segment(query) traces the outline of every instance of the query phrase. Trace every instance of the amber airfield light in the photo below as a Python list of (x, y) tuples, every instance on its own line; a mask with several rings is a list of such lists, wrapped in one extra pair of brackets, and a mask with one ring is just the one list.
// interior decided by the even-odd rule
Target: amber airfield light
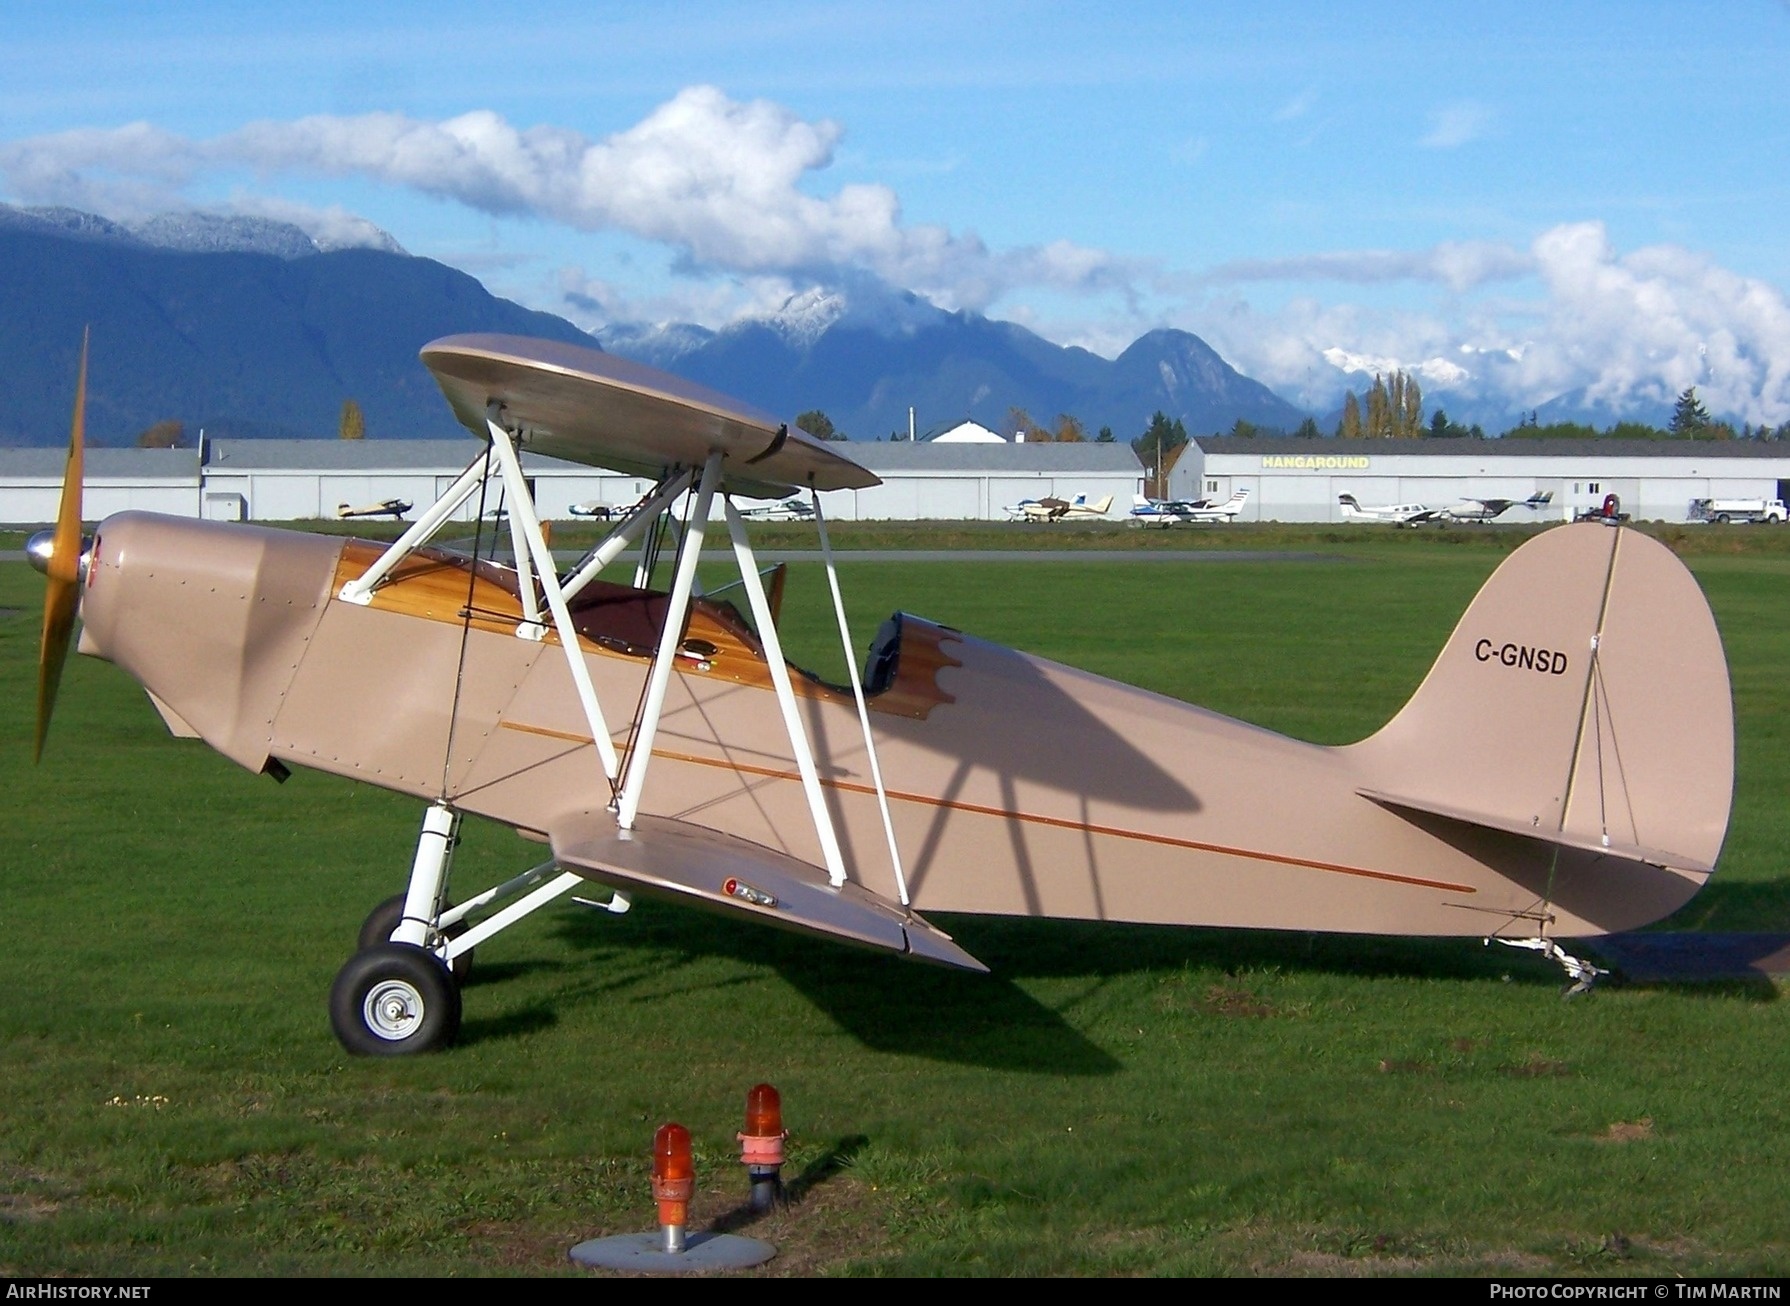
[(661, 1126), (654, 1137), (652, 1189), (657, 1203), (663, 1250), (669, 1254), (684, 1251), (689, 1202), (693, 1192), (693, 1160), (689, 1130), (674, 1121)]
[(742, 1150), (741, 1161), (747, 1168), (750, 1187), (750, 1207), (756, 1211), (767, 1210), (782, 1197), (781, 1168), (784, 1162), (784, 1143), (788, 1135), (782, 1124), (780, 1093), (771, 1084), (761, 1083), (752, 1088), (747, 1095), (745, 1128), (738, 1136)]

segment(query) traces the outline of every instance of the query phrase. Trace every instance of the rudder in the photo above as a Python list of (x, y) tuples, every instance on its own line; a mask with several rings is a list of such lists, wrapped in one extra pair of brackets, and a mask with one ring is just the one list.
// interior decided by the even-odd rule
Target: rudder
[(1733, 787), (1733, 718), (1728, 671), (1713, 616), (1695, 579), (1666, 547), (1637, 532), (1586, 523), (1546, 531), (1517, 550), (1480, 589), (1416, 694), (1385, 728), (1351, 749), (1362, 765), (1363, 794), (1386, 803), (1693, 872), (1711, 870), (1726, 832)]

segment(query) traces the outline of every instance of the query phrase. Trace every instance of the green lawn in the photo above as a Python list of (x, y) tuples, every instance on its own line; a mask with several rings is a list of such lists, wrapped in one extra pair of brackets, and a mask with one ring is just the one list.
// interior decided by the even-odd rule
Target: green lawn
[[(761, 1274), (1783, 1274), (1790, 1265), (1781, 1184), (1790, 1156), (1790, 1018), (1775, 986), (1609, 986), (1567, 1003), (1553, 966), (1478, 944), (949, 918), (943, 924), (995, 970), (988, 978), (937, 971), (642, 901), (624, 918), (553, 908), (480, 949), (458, 1048), (392, 1064), (348, 1059), (329, 1033), (324, 997), (367, 909), (403, 884), (419, 812), (412, 801), (303, 772), (282, 788), (166, 734), (139, 689), (103, 663), (72, 661), (44, 765), (28, 763), (40, 578), (15, 563), (0, 572), (0, 663), (10, 680), (0, 772), (13, 816), (0, 830), (0, 1274), (568, 1274), (572, 1242), (651, 1225), (647, 1147), (658, 1123), (678, 1118), (695, 1136), (701, 1179), (694, 1224), (737, 1223), (745, 1185), (734, 1158), (746, 1089), (767, 1078), (783, 1091), (798, 1202), (749, 1230), (783, 1249)], [(1521, 532), (1373, 533), (1281, 529), (1245, 545), (1327, 551), (1333, 562), (847, 564), (841, 574), (863, 638), (896, 607), (1314, 740), (1341, 742), (1376, 729), (1416, 685), (1470, 596)], [(1682, 543), (1721, 621), (1736, 689), (1740, 771), (1734, 821), (1716, 881), (1681, 914), (1680, 927), (1790, 930), (1786, 614), (1790, 560), (1776, 533), (1735, 528)], [(818, 567), (794, 567), (784, 623), (798, 659), (832, 671)], [(534, 849), (501, 828), (469, 826), (458, 866), (464, 883), (487, 883), (527, 864)]]

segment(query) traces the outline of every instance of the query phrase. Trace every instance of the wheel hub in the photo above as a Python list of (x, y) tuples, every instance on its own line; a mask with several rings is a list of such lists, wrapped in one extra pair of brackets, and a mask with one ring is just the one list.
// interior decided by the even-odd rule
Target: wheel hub
[(379, 1037), (391, 1041), (400, 1041), (414, 1033), (423, 1019), (425, 1008), (423, 997), (416, 987), (402, 980), (384, 980), (370, 989), (362, 1005), (367, 1028)]

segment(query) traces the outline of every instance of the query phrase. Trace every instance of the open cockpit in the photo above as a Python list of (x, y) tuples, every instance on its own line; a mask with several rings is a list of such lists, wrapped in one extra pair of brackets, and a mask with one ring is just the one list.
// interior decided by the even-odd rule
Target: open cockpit
[[(476, 629), (513, 631), (526, 626), (521, 573), (509, 562), (430, 544), (412, 550), (371, 592), (371, 606), (464, 624)], [(939, 667), (958, 664), (940, 646), (959, 632), (899, 611), (883, 621), (869, 647), (862, 671), (863, 691), (870, 711), (922, 719), (933, 706), (953, 700), (936, 684)], [(668, 592), (598, 579), (588, 582), (566, 601), (573, 627), (586, 651), (650, 661), (659, 646), (672, 599)], [(763, 640), (745, 613), (726, 597), (692, 596), (677, 653), (679, 670), (768, 688), (771, 679)], [(384, 544), (353, 539), (345, 546), (335, 582), (337, 592), (366, 573), (387, 551)], [(787, 660), (798, 691), (851, 701), (852, 690)], [(772, 596), (779, 595), (781, 577), (773, 573)], [(543, 639), (557, 643), (557, 633), (548, 626)]]

